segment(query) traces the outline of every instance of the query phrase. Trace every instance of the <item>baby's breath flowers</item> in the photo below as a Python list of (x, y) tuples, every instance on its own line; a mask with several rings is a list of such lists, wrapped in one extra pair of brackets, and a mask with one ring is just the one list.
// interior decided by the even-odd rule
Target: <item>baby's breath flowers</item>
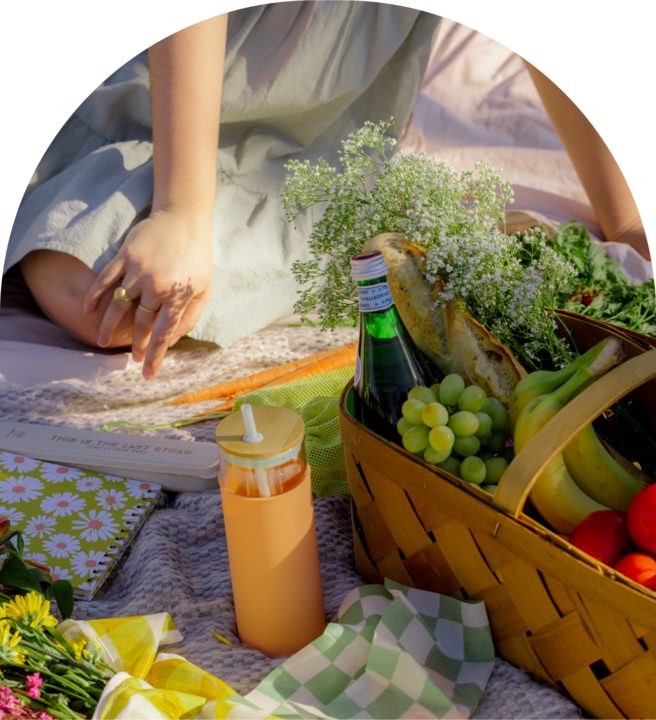
[(392, 122), (368, 123), (343, 143), (341, 174), (320, 159), (314, 166), (296, 161), (287, 163), (289, 174), (282, 196), (292, 223), (301, 211), (319, 203), (327, 203), (323, 217), (315, 224), (309, 242), (310, 260), (293, 264), (294, 277), (304, 286), (294, 310), (304, 315), (317, 310), (323, 329), (333, 329), (338, 322), (349, 319), (355, 324), (359, 315), (355, 286), (350, 276), (350, 260), (368, 239), (384, 232), (399, 232), (426, 251), (426, 276), (430, 281), (442, 280), (445, 286), (441, 302), (464, 310), (510, 347), (527, 369), (561, 364), (571, 359), (569, 348), (556, 336), (552, 311), (557, 287), (575, 272), (572, 267), (558, 258), (538, 230), (523, 236), (508, 236), (499, 229), (505, 226), (505, 207), (514, 198), (511, 186), (493, 168), (478, 162), (472, 171), (459, 173), (424, 153), (390, 155), (396, 141), (385, 135)]
[(572, 272), (571, 267), (557, 256), (547, 245), (545, 233), (534, 227), (523, 235), (507, 236), (494, 227), (486, 233), (474, 232), (470, 235), (445, 238), (427, 251), (426, 275), (429, 280), (444, 279), (447, 284), (439, 302), (442, 306), (453, 305), (462, 306), (500, 341), (511, 348), (522, 364), (536, 369), (543, 366), (568, 364), (573, 358), (571, 352), (555, 333), (556, 327), (552, 312), (557, 285)]

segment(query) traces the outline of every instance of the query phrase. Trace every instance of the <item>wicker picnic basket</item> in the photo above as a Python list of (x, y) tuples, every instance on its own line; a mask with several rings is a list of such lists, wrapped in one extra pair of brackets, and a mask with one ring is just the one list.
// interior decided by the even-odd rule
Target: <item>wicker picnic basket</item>
[(529, 442), (504, 475), (494, 499), (482, 490), (446, 474), (363, 427), (346, 411), (350, 382), (340, 399), (340, 424), (351, 496), (356, 569), (370, 582), (381, 582), (383, 576), (412, 587), (485, 602), (496, 647), (503, 657), (545, 681), (563, 686), (586, 713), (599, 718), (656, 718), (656, 594), (618, 575), (523, 513), (525, 500), (540, 471), (559, 453), (573, 435), (621, 397), (640, 387), (631, 397), (647, 409), (656, 408), (656, 355), (652, 339), (570, 313), (561, 313), (561, 320), (583, 351), (611, 333), (623, 338), (628, 359), (575, 398)]

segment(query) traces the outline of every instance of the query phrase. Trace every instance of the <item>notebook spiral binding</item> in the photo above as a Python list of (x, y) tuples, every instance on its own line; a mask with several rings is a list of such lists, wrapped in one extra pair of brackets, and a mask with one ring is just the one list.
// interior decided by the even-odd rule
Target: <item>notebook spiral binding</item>
[[(130, 518), (116, 536), (115, 543), (109, 546), (107, 552), (112, 555), (99, 564), (98, 569), (89, 576), (89, 583), (98, 580), (101, 581), (93, 594), (94, 596), (108, 589), (115, 573), (116, 569), (123, 566), (127, 558), (128, 552), (132, 542), (136, 537), (147, 520), (156, 509), (164, 507), (167, 501), (167, 495), (160, 490), (154, 495), (149, 497), (149, 505), (138, 504), (130, 514)], [(76, 597), (90, 599), (89, 595), (73, 591)]]

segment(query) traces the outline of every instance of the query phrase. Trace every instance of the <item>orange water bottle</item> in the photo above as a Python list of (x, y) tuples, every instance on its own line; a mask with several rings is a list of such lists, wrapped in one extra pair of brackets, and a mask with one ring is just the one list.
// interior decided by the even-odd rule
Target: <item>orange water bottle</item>
[(286, 408), (243, 405), (241, 410), (222, 420), (217, 427), (216, 438), (220, 453), (220, 482), (238, 632), (242, 642), (272, 657), (294, 653), (317, 638), (324, 631), (325, 623), (310, 474), (304, 447), (304, 423), (298, 414)]

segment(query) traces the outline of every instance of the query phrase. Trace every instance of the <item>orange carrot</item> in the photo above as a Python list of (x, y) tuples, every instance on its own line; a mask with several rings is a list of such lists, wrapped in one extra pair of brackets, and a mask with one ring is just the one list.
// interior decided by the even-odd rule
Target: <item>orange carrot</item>
[[(356, 358), (356, 349), (352, 348), (334, 354), (322, 360), (295, 371), (262, 386), (256, 389), (261, 389), (311, 377), (322, 373), (344, 368), (355, 364)], [(237, 394), (221, 405), (194, 416), (192, 417), (200, 417), (218, 412), (226, 412), (232, 410), (237, 399), (250, 391), (245, 391)]]
[[(164, 404), (176, 404), (193, 403), (216, 398), (225, 398), (251, 391), (275, 382), (279, 379), (313, 364), (322, 362), (335, 355), (348, 351), (355, 353), (357, 343), (352, 343), (321, 352), (311, 356), (275, 367), (237, 380), (224, 383), (201, 390), (187, 394), (173, 401)], [(329, 366), (326, 370), (335, 369)]]
[(264, 388), (271, 387), (277, 385), (307, 378), (322, 373), (344, 368), (355, 364), (357, 351), (355, 342), (353, 347), (334, 354), (322, 360), (305, 367), (292, 372), (261, 387)]

